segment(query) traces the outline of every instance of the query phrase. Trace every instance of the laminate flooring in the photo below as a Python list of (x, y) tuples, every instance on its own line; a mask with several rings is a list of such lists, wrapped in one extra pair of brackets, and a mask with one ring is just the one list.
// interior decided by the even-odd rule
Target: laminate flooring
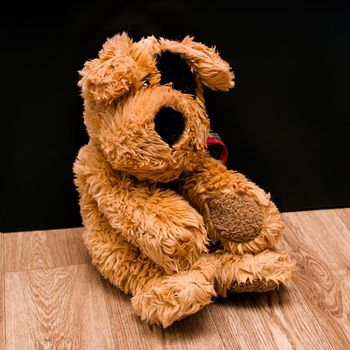
[(102, 278), (91, 264), (81, 238), (84, 229), (80, 228), (0, 234), (0, 349), (212, 349), (350, 349), (350, 209), (340, 209), (282, 213), (285, 229), (279, 247), (287, 250), (296, 262), (296, 273), (293, 283), (287, 288), (283, 287), (273, 292), (230, 295), (227, 299), (218, 299), (212, 304), (196, 314), (181, 321), (166, 329), (146, 325), (134, 314), (128, 297)]

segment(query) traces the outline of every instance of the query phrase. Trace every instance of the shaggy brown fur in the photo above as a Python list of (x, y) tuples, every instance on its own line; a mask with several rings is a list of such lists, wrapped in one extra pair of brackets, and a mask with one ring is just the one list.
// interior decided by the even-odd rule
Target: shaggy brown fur
[[(228, 64), (220, 58), (216, 51), (187, 37), (181, 42), (149, 37), (135, 43), (124, 33), (107, 40), (97, 58), (87, 62), (81, 72), (80, 85), (84, 99), (84, 121), (91, 141), (80, 150), (74, 166), (75, 180), (80, 196), (81, 213), (86, 230), (84, 241), (94, 264), (102, 275), (123, 291), (132, 295), (131, 302), (136, 312), (143, 320), (166, 327), (175, 321), (194, 313), (210, 303), (217, 294), (225, 296), (229, 290), (236, 292), (270, 290), (291, 280), (293, 265), (287, 255), (272, 250), (282, 229), (279, 212), (266, 193), (239, 173), (227, 170), (220, 162), (211, 158), (204, 148), (210, 127), (203, 96), (203, 87), (225, 91), (233, 87), (233, 75)], [(170, 52), (186, 62), (196, 85), (196, 93), (194, 97), (175, 88), (177, 81), (160, 84), (162, 72), (157, 70), (157, 58), (166, 52)], [(167, 144), (157, 131), (155, 117), (162, 108), (172, 108), (184, 119), (184, 127), (175, 144)], [(163, 184), (171, 181), (178, 183), (178, 191), (170, 190)]]

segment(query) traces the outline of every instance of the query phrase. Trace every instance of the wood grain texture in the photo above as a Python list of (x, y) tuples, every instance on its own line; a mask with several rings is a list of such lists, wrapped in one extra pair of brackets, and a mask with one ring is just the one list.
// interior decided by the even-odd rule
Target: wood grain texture
[(337, 209), (336, 212), (339, 217), (343, 222), (345, 226), (346, 226), (349, 231), (350, 229), (350, 209), (348, 208), (344, 208), (342, 209)]
[(111, 328), (114, 341), (118, 349), (147, 349), (151, 350), (156, 349), (207, 349), (220, 350), (225, 348), (217, 329), (212, 319), (209, 310), (214, 304), (207, 307), (198, 313), (181, 321), (166, 329), (162, 329), (156, 326), (149, 326), (140, 320), (133, 312), (130, 302), (130, 298), (115, 288), (108, 281), (103, 281), (105, 298), (110, 321), (113, 326)]
[(303, 295), (307, 304), (312, 311), (330, 341), (336, 349), (350, 349), (350, 232), (338, 214), (337, 210), (325, 210), (295, 213), (290, 213), (284, 217), (286, 228), (284, 240), (285, 246), (297, 262), (296, 276), (294, 282)]
[(4, 277), (4, 261), (3, 240), (3, 234), (0, 233), (0, 350), (6, 349), (5, 348), (5, 306), (4, 290), (5, 286)]
[(268, 293), (260, 293), (230, 295), (227, 299), (219, 299), (210, 311), (222, 339), (227, 349), (318, 349), (333, 349), (333, 348), (316, 319), (306, 304), (301, 294), (294, 284), (289, 289), (281, 288), (280, 290)]
[(39, 268), (56, 267), (87, 263), (90, 259), (83, 244), (82, 238), (83, 228), (65, 229), (45, 231), (38, 231), (19, 233), (10, 233), (4, 234), (5, 266), (5, 272), (33, 270)]
[(6, 307), (6, 349), (114, 349), (108, 317), (99, 276), (95, 270), (89, 265), (74, 266), (19, 272), (6, 273), (6, 285), (5, 289)]
[(350, 209), (339, 209), (288, 213), (282, 214), (286, 228), (280, 246), (288, 251), (297, 263), (295, 277), (291, 286), (270, 293), (233, 295), (226, 299), (220, 299), (200, 312), (164, 330), (144, 323), (133, 313), (129, 298), (102, 278), (91, 265), (81, 239), (82, 229), (43, 231), (0, 235), (0, 287), (5, 285), (5, 292), (0, 288), (0, 317), (5, 312), (5, 328), (3, 323), (4, 318), (0, 318), (0, 328), (7, 331), (0, 339), (0, 347), (6, 343), (6, 349), (39, 349), (44, 348), (71, 349), (326, 349), (350, 349)]

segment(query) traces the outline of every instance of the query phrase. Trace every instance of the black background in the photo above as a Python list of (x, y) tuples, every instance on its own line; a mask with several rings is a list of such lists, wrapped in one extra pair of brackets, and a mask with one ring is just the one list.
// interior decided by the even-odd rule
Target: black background
[(44, 5), (32, 3), (25, 5), (15, 4), (2, 10), (1, 29), (1, 113), (0, 230), (9, 231), (81, 226), (77, 196), (73, 183), (72, 164), (79, 149), (87, 140), (82, 118), (82, 101), (77, 85), (78, 71), (86, 60), (94, 58), (106, 38), (124, 30), (136, 40), (151, 34), (181, 40), (187, 33), (209, 46), (215, 45), (223, 58), (231, 64), (236, 75), (236, 88), (229, 93), (207, 92), (207, 107), (214, 129), (222, 136), (230, 151), (228, 166), (245, 174), (268, 192), (282, 211), (350, 206), (349, 162), (350, 70), (350, 11), (340, 3), (316, 1), (303, 3), (302, 7), (254, 6), (249, 2), (159, 1), (146, 2), (120, 1), (48, 2)]

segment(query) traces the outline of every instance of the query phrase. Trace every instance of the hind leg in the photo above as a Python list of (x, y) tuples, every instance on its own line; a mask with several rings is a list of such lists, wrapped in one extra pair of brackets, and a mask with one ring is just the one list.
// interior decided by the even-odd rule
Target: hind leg
[(266, 250), (257, 254), (251, 254), (247, 253), (242, 255), (238, 255), (220, 250), (212, 254), (217, 258), (218, 266), (215, 278), (215, 289), (219, 295), (226, 297), (229, 290), (236, 293), (243, 292), (263, 292), (275, 289), (282, 284), (288, 284), (291, 280), (294, 268), (294, 264), (291, 260), (288, 255), (283, 252), (279, 252), (270, 250)]
[(211, 302), (212, 297), (216, 295), (213, 287), (215, 270), (213, 261), (206, 257), (195, 262), (188, 271), (181, 271), (172, 275), (168, 275), (155, 263), (140, 253), (139, 249), (122, 239), (120, 233), (111, 227), (98, 209), (95, 201), (87, 195), (82, 195), (80, 204), (84, 224), (87, 230), (84, 236), (84, 242), (92, 258), (92, 262), (103, 276), (116, 286), (125, 292), (132, 295), (132, 305), (138, 315), (144, 320), (167, 328), (175, 321), (197, 312)]

